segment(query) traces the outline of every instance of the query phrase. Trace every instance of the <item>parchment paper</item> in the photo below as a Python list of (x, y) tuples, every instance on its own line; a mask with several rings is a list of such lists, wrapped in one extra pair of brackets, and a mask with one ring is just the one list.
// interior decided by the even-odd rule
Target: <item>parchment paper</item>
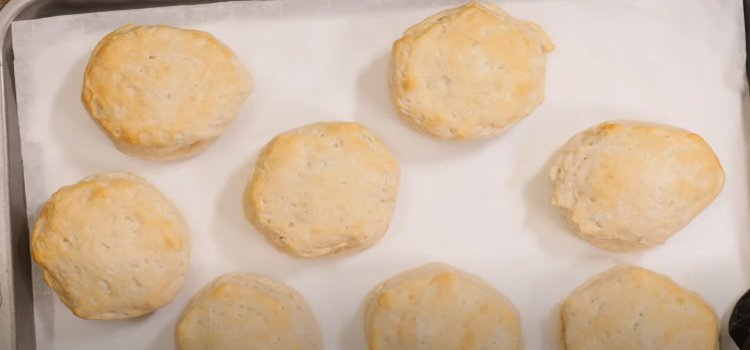
[[(33, 224), (46, 199), (57, 189), (98, 171), (130, 171), (145, 177), (174, 201), (192, 226), (194, 247), (186, 286), (173, 303), (151, 315), (126, 321), (83, 321), (66, 309), (35, 271), (35, 307), (39, 350), (172, 350), (175, 321), (191, 296), (210, 280), (226, 272), (246, 272), (267, 275), (293, 286), (305, 296), (319, 320), (327, 349), (365, 350), (362, 304), (367, 293), (382, 279), (432, 261), (443, 261), (489, 280), (520, 308), (528, 349), (554, 349), (553, 329), (559, 302), (589, 277), (618, 263), (633, 263), (672, 276), (678, 283), (703, 295), (726, 324), (732, 304), (750, 285), (750, 214), (748, 184), (746, 108), (742, 8), (741, 0), (676, 0), (504, 1), (499, 4), (515, 16), (541, 24), (558, 47), (548, 58), (547, 101), (528, 118), (503, 135), (492, 140), (455, 144), (437, 143), (413, 132), (397, 119), (386, 96), (386, 64), (391, 45), (409, 26), (459, 1), (395, 0), (248, 2), (88, 14), (15, 22), (12, 27), (29, 220)], [(190, 160), (167, 163), (152, 163), (119, 154), (86, 113), (80, 101), (83, 69), (96, 42), (109, 32), (126, 23), (145, 24), (163, 23), (209, 31), (234, 49), (257, 79), (257, 89), (234, 124), (212, 147)], [(567, 231), (549, 201), (548, 160), (574, 134), (601, 121), (626, 118), (672, 124), (701, 134), (714, 149), (726, 170), (726, 187), (716, 201), (666, 245), (638, 254), (612, 254), (590, 246)], [(386, 237), (372, 249), (351, 257), (300, 262), (275, 251), (243, 218), (240, 197), (258, 150), (276, 134), (304, 124), (328, 120), (354, 120), (366, 125), (388, 144), (402, 165), (402, 179), (397, 211)], [(723, 349), (735, 348), (723, 330)]]

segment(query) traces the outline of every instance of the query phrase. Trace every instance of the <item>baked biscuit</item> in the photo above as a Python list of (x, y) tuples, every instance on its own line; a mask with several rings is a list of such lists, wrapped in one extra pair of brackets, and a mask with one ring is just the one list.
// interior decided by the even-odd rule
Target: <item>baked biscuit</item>
[(553, 194), (552, 204), (559, 208), (568, 226), (585, 240), (597, 247), (616, 252), (631, 252), (644, 250), (663, 243), (671, 236), (684, 227), (716, 198), (723, 188), (725, 177), (719, 161), (709, 145), (698, 135), (670, 126), (634, 121), (614, 121), (600, 124), (573, 137), (553, 160), (550, 172)]
[(34, 228), (31, 239), (32, 256), (41, 269), (43, 277), (65, 305), (79, 318), (104, 320), (133, 318), (152, 312), (170, 303), (184, 285), (190, 257), (191, 241), (190, 230), (180, 213), (160, 191), (140, 177), (125, 173), (106, 173), (89, 176), (76, 184), (59, 189), (46, 203)]
[(178, 350), (251, 350), (257, 349), (272, 350), (323, 350), (323, 343), (316, 319), (302, 295), (287, 285), (265, 277), (243, 274), (227, 274), (217, 278), (202, 289), (194, 296), (178, 321), (175, 335)]
[(328, 122), (309, 125), (280, 134), (267, 144), (261, 152), (247, 184), (243, 198), (243, 205), (246, 218), (279, 250), (296, 258), (311, 258), (346, 255), (367, 249), (377, 243), (386, 232), (395, 209), (399, 179), (399, 166), (387, 147), (366, 128), (358, 123), (340, 122)]
[(437, 140), (450, 141), (471, 140), (499, 135), (518, 122), (531, 114), (544, 100), (546, 54), (554, 49), (553, 43), (538, 25), (514, 18), (494, 4), (488, 3), (472, 2), (463, 6), (443, 11), (408, 29), (402, 38), (394, 42), (389, 77), (391, 98), (399, 115), (409, 126)]
[(630, 266), (618, 266), (593, 277), (566, 299), (560, 308), (561, 342), (562, 350), (604, 349), (609, 350), (719, 350), (719, 325), (717, 316), (711, 308), (700, 296), (682, 288), (668, 277), (641, 268)]
[(87, 109), (120, 151), (135, 157), (151, 160), (171, 160), (189, 157), (202, 151), (218, 138), (233, 121), (254, 88), (253, 78), (233, 52), (211, 35), (202, 31), (187, 30), (161, 25), (145, 27), (126, 25), (105, 36), (95, 48), (85, 71), (82, 98)]
[(421, 349), (440, 350), (518, 350), (525, 349), (520, 317), (513, 303), (488, 283), (477, 276), (458, 270), (445, 264), (433, 263), (402, 273), (383, 282), (374, 289), (366, 301), (365, 318), (365, 330), (369, 350)]

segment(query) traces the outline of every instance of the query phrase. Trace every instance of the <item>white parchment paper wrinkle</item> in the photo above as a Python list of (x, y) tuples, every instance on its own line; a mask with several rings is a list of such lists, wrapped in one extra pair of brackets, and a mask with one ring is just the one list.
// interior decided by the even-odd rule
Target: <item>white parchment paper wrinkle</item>
[[(435, 12), (461, 3), (455, 0), (302, 0), (247, 2), (98, 13), (15, 22), (12, 29), (29, 221), (33, 224), (45, 201), (55, 190), (96, 172), (129, 171), (147, 178), (176, 203), (192, 227), (194, 248), (187, 285), (172, 304), (149, 316), (127, 321), (83, 321), (66, 309), (35, 272), (35, 310), (39, 350), (172, 350), (175, 321), (191, 296), (206, 283), (223, 273), (244, 272), (267, 275), (293, 286), (306, 297), (319, 320), (327, 349), (365, 350), (361, 304), (369, 291), (379, 282), (399, 272), (438, 260), (484, 277), (509, 297), (521, 311), (528, 350), (553, 349), (557, 303), (592, 275), (619, 263), (633, 263), (672, 276), (678, 283), (705, 296), (726, 323), (732, 303), (750, 286), (750, 195), (748, 191), (747, 137), (748, 131), (742, 4), (739, 0), (658, 0), (500, 1), (501, 6), (516, 17), (541, 24), (558, 47), (548, 57), (547, 101), (525, 120), (495, 140), (446, 145), (424, 138), (402, 124), (389, 104), (386, 86), (386, 67), (391, 45), (407, 28)], [(236, 121), (214, 145), (196, 157), (181, 162), (153, 163), (119, 154), (86, 113), (80, 101), (83, 69), (95, 44), (109, 32), (129, 22), (141, 25), (163, 23), (208, 31), (233, 48), (256, 77), (257, 89)], [(548, 160), (574, 133), (609, 119), (639, 119), (681, 126), (703, 136), (719, 156), (728, 177), (724, 191), (708, 209), (665, 245), (639, 254), (613, 254), (594, 248), (569, 233), (549, 201)], [(353, 120), (365, 124), (387, 143), (401, 164), (402, 178), (398, 207), (389, 232), (377, 246), (353, 257), (300, 262), (275, 251), (243, 218), (240, 197), (258, 150), (276, 134), (301, 125), (324, 120)], [(724, 330), (723, 349), (734, 348)]]

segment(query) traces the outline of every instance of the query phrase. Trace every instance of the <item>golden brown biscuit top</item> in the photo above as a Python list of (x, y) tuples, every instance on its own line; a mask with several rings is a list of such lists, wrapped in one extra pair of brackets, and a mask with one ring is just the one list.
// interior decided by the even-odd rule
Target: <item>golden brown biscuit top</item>
[(87, 108), (104, 129), (116, 140), (142, 145), (161, 146), (183, 143), (187, 144), (217, 137), (232, 121), (242, 105), (253, 89), (253, 79), (233, 52), (211, 35), (202, 31), (186, 30), (163, 25), (145, 27), (126, 25), (103, 38), (93, 52), (85, 73), (82, 97)]
[(608, 236), (617, 233), (620, 237), (646, 235), (656, 243), (662, 243), (678, 229), (683, 227), (716, 197), (724, 185), (724, 173), (718, 159), (708, 144), (698, 135), (670, 126), (633, 121), (614, 121), (601, 124), (577, 135), (569, 141), (556, 158), (550, 171), (550, 177), (553, 182), (553, 205), (571, 209), (571, 221), (580, 226), (581, 233), (596, 233)]
[(322, 350), (322, 340), (315, 320), (302, 296), (290, 287), (270, 279), (259, 276), (236, 274), (228, 274), (219, 277), (203, 288), (191, 301), (179, 320), (176, 329), (176, 338), (179, 350), (224, 350), (228, 349), (307, 350)]
[(667, 277), (641, 268), (629, 266), (619, 266), (594, 277), (572, 294), (561, 307), (561, 320), (563, 324), (563, 341), (566, 350), (600, 349), (615, 350), (713, 350), (718, 349), (719, 326), (717, 317), (711, 308), (696, 294), (686, 291)]
[(245, 200), (252, 208), (247, 211), (249, 218), (264, 234), (273, 236), (273, 242), (301, 257), (315, 257), (325, 255), (334, 255), (347, 249), (355, 249), (364, 242), (377, 241), (387, 228), (395, 207), (399, 178), (398, 164), (386, 146), (367, 129), (358, 123), (332, 122), (312, 124), (278, 135), (262, 150), (245, 193)]
[[(483, 281), (479, 284), (472, 280), (464, 278), (464, 274), (441, 264), (431, 264), (404, 274), (412, 274), (413, 278), (394, 277), (395, 282), (385, 281), (380, 294), (373, 294), (370, 307), (366, 310), (368, 339), (371, 350), (421, 349), (444, 350), (472, 350), (489, 349), (498, 350), (523, 349), (520, 320), (515, 309), (506, 298)], [(424, 274), (415, 271), (431, 271)]]
[(404, 37), (394, 43), (391, 85), (394, 100), (401, 113), (412, 122), (432, 136), (444, 139), (461, 140), (493, 135), (527, 116), (544, 98), (545, 55), (554, 49), (554, 45), (540, 27), (533, 23), (515, 19), (493, 4), (472, 2), (461, 7), (444, 11), (429, 18), (407, 30)]
[(33, 257), (42, 270), (44, 278), (57, 293), (62, 301), (79, 317), (91, 319), (105, 319), (135, 317), (152, 311), (169, 303), (182, 287), (188, 266), (190, 249), (190, 233), (187, 225), (171, 203), (158, 190), (141, 178), (130, 174), (98, 174), (87, 178), (76, 184), (61, 188), (46, 203), (33, 231), (31, 242)]

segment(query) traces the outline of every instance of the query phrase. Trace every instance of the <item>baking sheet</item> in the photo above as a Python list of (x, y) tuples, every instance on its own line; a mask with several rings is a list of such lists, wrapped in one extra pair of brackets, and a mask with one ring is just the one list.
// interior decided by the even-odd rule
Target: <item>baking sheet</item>
[[(382, 279), (429, 262), (442, 261), (486, 278), (514, 302), (521, 312), (528, 349), (553, 349), (556, 305), (587, 278), (618, 263), (634, 263), (672, 276), (678, 283), (703, 295), (715, 308), (725, 324), (734, 301), (750, 286), (750, 216), (747, 155), (748, 111), (744, 66), (745, 52), (741, 1), (733, 0), (505, 1), (498, 3), (514, 16), (541, 24), (558, 47), (548, 58), (547, 101), (528, 118), (505, 134), (491, 140), (457, 144), (437, 143), (415, 133), (398, 121), (387, 99), (386, 66), (391, 44), (411, 25), (459, 0), (393, 0), (303, 0), (297, 1), (247, 2), (100, 13), (13, 22), (15, 69), (29, 219), (33, 224), (45, 201), (55, 190), (96, 172), (127, 171), (146, 177), (175, 202), (192, 227), (194, 247), (187, 284), (172, 304), (149, 316), (124, 321), (86, 321), (74, 317), (34, 271), (35, 307), (38, 349), (73, 350), (172, 350), (175, 321), (191, 296), (214, 277), (227, 272), (246, 272), (267, 275), (293, 286), (307, 298), (319, 321), (327, 349), (365, 349), (361, 306), (366, 295)], [(163, 23), (209, 31), (234, 49), (256, 78), (257, 89), (234, 124), (212, 147), (190, 160), (155, 164), (120, 154), (89, 118), (80, 101), (83, 70), (92, 49), (105, 34), (126, 23), (145, 24)], [(665, 246), (636, 254), (615, 254), (596, 249), (570, 234), (549, 202), (548, 160), (576, 132), (602, 121), (624, 118), (673, 124), (701, 134), (715, 150), (727, 172), (726, 188), (713, 204)], [(389, 145), (402, 167), (399, 203), (389, 232), (375, 248), (351, 257), (300, 262), (275, 251), (244, 219), (239, 201), (257, 151), (276, 134), (304, 124), (328, 120), (353, 120), (365, 124)], [(723, 330), (723, 349), (735, 348)]]

